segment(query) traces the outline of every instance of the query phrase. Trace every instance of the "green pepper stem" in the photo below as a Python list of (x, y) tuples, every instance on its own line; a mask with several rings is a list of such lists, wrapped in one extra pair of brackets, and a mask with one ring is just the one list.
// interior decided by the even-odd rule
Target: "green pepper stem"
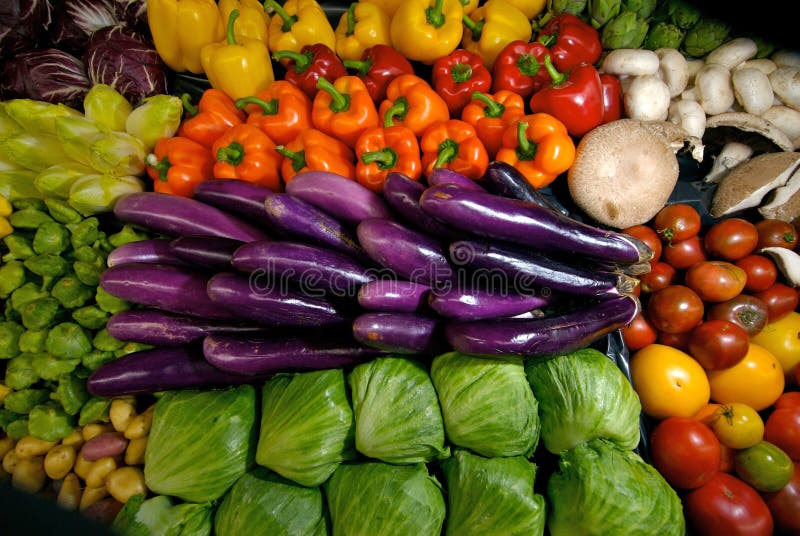
[(284, 22), (281, 28), (282, 33), (291, 31), (293, 25), (299, 18), (295, 15), (289, 15), (287, 11), (279, 4), (274, 0), (265, 0), (263, 4), (265, 10), (269, 10), (274, 11), (277, 15), (281, 17)]
[(373, 63), (371, 59), (365, 60), (344, 60), (343, 63), (345, 67), (349, 69), (353, 69), (359, 72), (363, 76), (367, 75), (369, 71), (372, 67)]
[(520, 73), (527, 76), (534, 76), (538, 74), (540, 66), (540, 63), (533, 54), (521, 54), (517, 59), (516, 64)]
[(544, 58), (544, 64), (552, 80), (552, 85), (556, 86), (562, 83), (567, 79), (567, 75), (558, 71), (553, 64), (550, 55), (546, 55)]
[(150, 153), (146, 156), (145, 161), (146, 164), (157, 171), (159, 180), (166, 182), (168, 179), (167, 174), (172, 165), (169, 160), (166, 156), (159, 161), (155, 154)]
[(234, 9), (230, 14), (227, 22), (226, 33), (227, 45), (236, 45), (235, 35), (234, 30), (235, 22), (238, 18), (241, 12), (237, 9)]
[(517, 147), (515, 151), (519, 160), (532, 160), (535, 156), (537, 145), (526, 137), (526, 132), (530, 125), (522, 120), (517, 123)]
[(355, 27), (357, 22), (355, 14), (355, 9), (358, 3), (354, 2), (350, 4), (347, 13), (347, 17), (346, 21), (347, 25), (345, 36), (352, 36), (355, 31)]
[(329, 81), (323, 77), (319, 77), (316, 84), (317, 89), (324, 91), (330, 95), (332, 100), (331, 99), (330, 109), (336, 113), (345, 111), (349, 108), (350, 102), (350, 95), (341, 92)]
[(384, 127), (389, 127), (394, 125), (394, 119), (396, 118), (400, 120), (404, 119), (408, 111), (409, 106), (406, 98), (401, 96), (396, 99), (393, 103), (386, 111), (384, 117)]
[(273, 58), (278, 61), (282, 59), (288, 59), (294, 61), (293, 69), (299, 74), (305, 72), (311, 64), (313, 60), (313, 56), (312, 52), (308, 51), (302, 53), (290, 50), (284, 50), (280, 51), (276, 51), (272, 55)]
[(462, 83), (467, 81), (472, 78), (473, 72), (471, 65), (464, 63), (457, 63), (451, 70), (451, 76), (455, 83)]
[(296, 172), (298, 172), (304, 168), (307, 164), (304, 150), (297, 151), (293, 151), (282, 145), (278, 145), (273, 149), (278, 153), (287, 158), (291, 161), (292, 169)]
[(391, 147), (385, 147), (378, 151), (365, 152), (361, 155), (361, 159), (364, 164), (368, 165), (376, 162), (380, 170), (388, 170), (394, 168), (398, 160), (398, 155)]
[(538, 42), (549, 48), (555, 41), (557, 36), (553, 35), (542, 35), (537, 38)]
[(477, 100), (485, 104), (484, 111), (486, 117), (493, 118), (498, 118), (502, 116), (505, 110), (505, 106), (484, 93), (479, 91), (476, 91), (471, 94), (471, 100)]
[(249, 96), (240, 98), (235, 101), (235, 105), (239, 110), (250, 104), (254, 104), (262, 108), (262, 115), (276, 115), (278, 111), (278, 98), (273, 98), (269, 102), (254, 96)]
[(473, 20), (470, 16), (464, 14), (462, 17), (462, 21), (464, 26), (471, 31), (471, 41), (479, 41), (481, 38), (483, 27), (485, 23), (485, 18), (478, 21)]
[(437, 158), (433, 165), (433, 168), (439, 168), (452, 161), (457, 156), (459, 147), (457, 142), (452, 139), (448, 138), (439, 145), (437, 152)]
[(445, 17), (443, 13), (443, 0), (436, 0), (433, 6), (427, 7), (425, 11), (426, 17), (426, 21), (437, 29), (444, 25), (445, 21)]
[(216, 159), (221, 162), (225, 162), (235, 166), (239, 165), (243, 161), (245, 154), (244, 147), (238, 142), (234, 141), (227, 146), (219, 148), (216, 154)]
[(184, 109), (189, 116), (192, 117), (196, 116), (199, 112), (199, 108), (191, 103), (191, 96), (187, 93), (183, 93), (181, 97), (182, 104)]

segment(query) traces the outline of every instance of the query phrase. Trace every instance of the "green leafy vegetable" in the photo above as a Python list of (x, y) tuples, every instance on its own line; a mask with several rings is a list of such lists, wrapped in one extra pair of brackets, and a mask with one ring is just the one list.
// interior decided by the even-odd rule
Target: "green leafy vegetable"
[(160, 494), (144, 501), (144, 495), (139, 494), (130, 498), (117, 515), (111, 525), (112, 532), (121, 536), (151, 536), (155, 535), (174, 536), (207, 536), (211, 534), (212, 524), (213, 506), (209, 503), (177, 503), (171, 498)]
[(57, 403), (52, 402), (49, 402), (35, 406), (30, 412), (28, 425), (29, 433), (35, 437), (47, 441), (56, 441), (62, 439), (71, 433), (74, 428), (74, 419), (65, 412)]

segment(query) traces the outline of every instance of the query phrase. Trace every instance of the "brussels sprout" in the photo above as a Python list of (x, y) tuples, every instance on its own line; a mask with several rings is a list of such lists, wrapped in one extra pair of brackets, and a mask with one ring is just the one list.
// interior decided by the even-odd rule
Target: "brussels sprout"
[(71, 316), (73, 320), (83, 327), (90, 330), (96, 330), (100, 329), (106, 325), (109, 315), (96, 305), (89, 305), (73, 310)]
[(72, 255), (76, 261), (79, 261), (89, 263), (101, 263), (101, 255), (98, 251), (94, 246), (85, 245), (73, 250)]
[(130, 242), (144, 240), (150, 238), (148, 234), (140, 231), (131, 225), (125, 224), (118, 232), (109, 236), (109, 243), (115, 248)]
[(97, 397), (90, 397), (85, 402), (80, 409), (78, 424), (81, 426), (92, 423), (109, 421), (109, 411), (111, 400)]
[(33, 273), (45, 278), (55, 278), (63, 275), (68, 271), (69, 267), (68, 261), (59, 255), (47, 254), (39, 254), (28, 258), (23, 261), (24, 266)]
[(108, 352), (95, 350), (84, 354), (81, 358), (81, 364), (87, 369), (91, 371), (97, 370), (101, 366), (115, 359), (116, 357), (113, 352)]
[(29, 208), (22, 209), (18, 209), (9, 216), (9, 223), (16, 229), (36, 229), (45, 223), (50, 223), (55, 221), (50, 216), (41, 210)]
[(28, 210), (34, 210), (42, 212), (46, 212), (46, 206), (44, 202), (41, 198), (37, 196), (22, 198), (15, 199), (11, 201), (15, 211)]
[(97, 217), (91, 216), (84, 219), (80, 222), (74, 225), (69, 226), (71, 233), (71, 241), (73, 249), (78, 249), (83, 246), (89, 246), (102, 237), (103, 233), (100, 230), (100, 223)]
[(37, 382), (39, 378), (32, 365), (35, 354), (27, 353), (23, 353), (11, 359), (7, 364), (4, 381), (5, 385), (15, 390), (20, 390), (29, 388)]
[(8, 410), (16, 413), (25, 414), (29, 413), (34, 407), (45, 402), (49, 399), (49, 391), (46, 389), (27, 388), (13, 391), (6, 396), (3, 401), (4, 407)]
[(64, 224), (74, 224), (78, 223), (82, 220), (82, 216), (64, 201), (60, 199), (48, 198), (44, 200), (49, 213), (57, 222)]
[(587, 5), (590, 24), (595, 28), (600, 28), (619, 13), (622, 2), (622, 0), (588, 0), (588, 5)]
[(20, 345), (20, 338), (25, 330), (22, 326), (14, 322), (0, 322), (0, 359), (9, 359), (15, 357), (21, 352)]
[(72, 374), (64, 374), (59, 378), (56, 390), (51, 394), (51, 398), (59, 402), (64, 410), (69, 415), (76, 415), (89, 397), (85, 381)]
[(82, 261), (77, 261), (73, 263), (72, 267), (76, 277), (81, 283), (91, 287), (96, 287), (99, 283), (104, 268), (94, 263), (90, 263)]
[(124, 346), (125, 342), (115, 338), (108, 333), (107, 329), (103, 328), (95, 333), (92, 343), (95, 349), (102, 351), (108, 351), (112, 352), (118, 350)]
[(25, 269), (23, 263), (17, 260), (13, 260), (0, 266), (0, 298), (4, 299), (9, 297), (10, 294), (24, 283), (26, 279)]
[(548, 0), (548, 9), (546, 10), (556, 15), (563, 13), (569, 13), (579, 15), (583, 13), (587, 6), (587, 0)]
[(34, 371), (39, 378), (50, 381), (57, 381), (62, 375), (70, 373), (75, 370), (80, 363), (80, 359), (59, 359), (52, 355), (44, 351), (33, 354), (31, 365)]
[(695, 25), (688, 29), (684, 38), (681, 51), (688, 56), (697, 58), (705, 56), (728, 40), (731, 28), (727, 23), (717, 19), (706, 18), (699, 21)]
[(30, 434), (37, 438), (47, 441), (57, 441), (64, 438), (72, 432), (74, 428), (74, 419), (66, 413), (57, 403), (49, 402), (38, 405), (32, 409), (29, 415), (29, 421), (28, 426)]
[(6, 427), (6, 433), (11, 439), (16, 441), (28, 435), (29, 435), (28, 419), (27, 416), (18, 419), (10, 423)]
[(64, 252), (70, 245), (70, 233), (64, 226), (54, 221), (44, 223), (38, 227), (34, 236), (32, 244), (34, 252), (38, 254), (53, 254), (58, 255)]
[(669, 22), (663, 21), (654, 23), (650, 26), (644, 42), (643, 47), (650, 50), (655, 50), (659, 48), (668, 48), (679, 49), (684, 38), (685, 32), (677, 26)]
[(94, 288), (81, 282), (75, 275), (66, 275), (58, 280), (54, 285), (51, 291), (51, 295), (60, 303), (62, 307), (69, 309), (74, 309), (84, 306), (92, 297), (96, 293)]
[(68, 359), (79, 359), (86, 353), (92, 350), (92, 343), (87, 331), (79, 325), (73, 322), (63, 322), (53, 327), (49, 332), (46, 339), (46, 350), (53, 355), (59, 358)]
[(653, 14), (656, 8), (658, 1), (656, 0), (622, 0), (622, 5), (621, 9), (625, 11), (633, 11), (640, 19), (645, 20), (649, 19)]
[(114, 296), (110, 294), (99, 286), (98, 285), (95, 295), (95, 299), (98, 306), (104, 311), (110, 314), (115, 314), (130, 309), (131, 305), (130, 303)]
[(43, 351), (45, 347), (45, 342), (47, 331), (45, 330), (27, 330), (21, 334), (19, 338), (19, 347), (21, 352), (37, 353)]
[(21, 312), (27, 303), (42, 298), (47, 297), (47, 293), (39, 288), (34, 282), (28, 282), (13, 291), (10, 297), (10, 301), (14, 310)]
[(9, 299), (4, 302), (4, 315), (3, 320), (20, 324), (21, 322), (21, 318), (18, 312), (13, 308), (13, 302)]
[(17, 259), (23, 260), (35, 255), (29, 240), (19, 234), (15, 233), (3, 238), (4, 243), (9, 252), (9, 258), (4, 257), (4, 260)]
[(604, 49), (639, 48), (643, 43), (647, 33), (649, 26), (648, 22), (638, 18), (635, 12), (629, 11), (622, 11), (602, 28), (601, 35), (601, 41)]
[(125, 122), (132, 109), (132, 105), (126, 98), (110, 85), (97, 83), (93, 85), (84, 98), (83, 103), (85, 116), (94, 121), (103, 129), (121, 131), (125, 130)]
[[(124, 536), (147, 536), (159, 534), (181, 536), (209, 536), (212, 530), (213, 503), (208, 503), (197, 504), (193, 503), (182, 503), (174, 504), (170, 497), (163, 495), (158, 495), (145, 500), (143, 494), (138, 494), (130, 498), (116, 516), (111, 525), (112, 533)], [(248, 534), (255, 528), (248, 527)]]
[(58, 299), (47, 296), (29, 302), (25, 305), (20, 313), (22, 322), (27, 329), (34, 330), (42, 330), (49, 327), (56, 321), (60, 309)]
[(667, 0), (666, 5), (668, 15), (671, 22), (683, 30), (687, 30), (701, 20), (702, 14), (700, 10), (688, 0)]

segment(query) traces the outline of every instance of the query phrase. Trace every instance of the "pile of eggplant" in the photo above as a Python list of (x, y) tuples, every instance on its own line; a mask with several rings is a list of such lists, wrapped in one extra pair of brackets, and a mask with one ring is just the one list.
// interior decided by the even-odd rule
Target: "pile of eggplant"
[(315, 171), (300, 173), (280, 193), (240, 180), (211, 180), (199, 184), (192, 199), (151, 192), (132, 193), (118, 201), (113, 212), (120, 221), (145, 229), (157, 238), (126, 244), (111, 252), (100, 284), (106, 292), (137, 305), (110, 318), (107, 327), (112, 336), (153, 346), (104, 365), (89, 378), (87, 386), (94, 395), (106, 397), (171, 389), (241, 384), (282, 371), (345, 367), (384, 354), (434, 355), (449, 348), (468, 354), (535, 356), (567, 352), (586, 346), (631, 321), (641, 308), (635, 294), (636, 276), (647, 271), (653, 254), (646, 244), (626, 234), (596, 227), (571, 217), (531, 187), (512, 166), (494, 161), (480, 183), (443, 168), (435, 170), (424, 185), (396, 172), (388, 175), (382, 196), (339, 174)]

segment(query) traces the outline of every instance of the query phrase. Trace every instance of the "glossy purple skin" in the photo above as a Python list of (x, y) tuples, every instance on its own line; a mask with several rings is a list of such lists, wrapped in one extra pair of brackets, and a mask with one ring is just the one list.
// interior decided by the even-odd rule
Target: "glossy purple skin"
[(222, 237), (191, 235), (187, 235), (173, 239), (169, 244), (169, 250), (174, 256), (190, 265), (211, 269), (222, 270), (230, 268), (232, 255), (237, 248), (241, 246), (244, 242), (230, 238)]
[(286, 186), (286, 193), (303, 200), (343, 222), (356, 226), (360, 221), (370, 218), (390, 218), (391, 214), (387, 205), (379, 195), (353, 180), (335, 173), (323, 171), (305, 171), (297, 174)]
[(544, 195), (531, 185), (525, 177), (512, 165), (502, 161), (494, 161), (489, 164), (486, 174), (487, 183), (492, 192), (502, 196), (532, 203), (561, 213), (567, 215), (566, 209), (561, 209), (553, 205)]
[(545, 294), (529, 294), (497, 292), (477, 289), (460, 289), (456, 288), (445, 291), (435, 291), (431, 293), (429, 303), (432, 310), (444, 317), (461, 320), (474, 320), (512, 317), (535, 310), (555, 302), (555, 295), (549, 293)]
[(227, 311), (240, 319), (267, 326), (287, 326), (302, 327), (322, 326), (342, 323), (348, 320), (332, 303), (325, 299), (285, 288), (267, 281), (265, 276), (251, 276), (222, 272), (209, 279), (206, 290), (208, 295), (217, 308)]
[(137, 225), (153, 232), (173, 237), (185, 235), (199, 235), (227, 237), (245, 242), (268, 239), (267, 234), (256, 226), (220, 209), (195, 199), (154, 192), (136, 192), (123, 197), (114, 205), (114, 214), (120, 221)]
[(353, 322), (352, 328), (355, 339), (368, 346), (389, 352), (407, 354), (434, 353), (442, 350), (440, 336), (437, 330), (439, 323), (438, 319), (413, 313), (370, 312), (359, 315)]
[(195, 188), (192, 196), (196, 199), (231, 213), (236, 214), (250, 221), (260, 225), (265, 225), (268, 221), (264, 202), (267, 197), (276, 193), (271, 190), (262, 186), (238, 179), (211, 179), (200, 183)]
[(113, 314), (108, 320), (106, 327), (110, 335), (122, 341), (136, 342), (158, 346), (177, 346), (199, 340), (212, 333), (244, 334), (260, 333), (264, 331), (264, 327), (245, 324), (240, 322), (220, 321), (170, 313), (154, 309), (132, 309)]
[(419, 199), (426, 188), (423, 184), (412, 180), (402, 173), (392, 172), (387, 175), (384, 185), (383, 194), (384, 198), (391, 208), (401, 216), (405, 222), (433, 236), (440, 237), (450, 237), (456, 235), (454, 231), (423, 211), (419, 204)]
[(361, 344), (353, 340), (345, 341), (317, 340), (311, 337), (305, 338), (260, 338), (220, 335), (207, 336), (203, 342), (203, 352), (206, 359), (211, 365), (220, 370), (236, 374), (259, 375), (283, 371), (318, 370), (345, 367), (379, 356), (385, 352)]
[(449, 169), (439, 167), (441, 168), (435, 168), (427, 177), (428, 186), (433, 186), (443, 184), (453, 184), (471, 190), (485, 192), (485, 189), (471, 179), (460, 173)]
[(183, 346), (162, 347), (131, 353), (105, 364), (96, 370), (87, 380), (87, 388), (92, 395), (107, 398), (118, 396), (151, 393), (168, 390), (181, 389), (197, 389), (238, 385), (255, 381), (252, 376), (239, 375), (227, 373), (215, 368), (206, 361), (200, 349)]
[(511, 319), (449, 322), (445, 327), (445, 337), (455, 350), (466, 354), (485, 355), (512, 354), (524, 357), (544, 356), (570, 352), (587, 346), (607, 334), (628, 324), (636, 315), (640, 309), (638, 300), (634, 297), (622, 296), (582, 308), (574, 309), (557, 316), (534, 319)]
[(189, 268), (158, 264), (130, 263), (109, 268), (104, 271), (100, 279), (100, 286), (111, 295), (130, 302), (159, 309), (164, 311), (211, 319), (234, 319), (233, 314), (220, 307), (210, 299), (206, 291), (208, 276), (196, 270)]
[(430, 286), (419, 283), (394, 279), (379, 279), (367, 283), (361, 286), (357, 295), (359, 305), (365, 309), (373, 311), (394, 312), (417, 312), (424, 308), (427, 302)]
[(186, 263), (180, 258), (173, 254), (169, 247), (170, 239), (154, 238), (125, 243), (112, 250), (107, 257), (107, 266), (109, 267), (132, 263), (165, 264), (179, 266), (186, 266)]
[(427, 189), (420, 198), (420, 205), (424, 211), (449, 225), (466, 232), (498, 240), (503, 240), (530, 247), (543, 252), (555, 252), (622, 263), (634, 263), (649, 259), (653, 251), (642, 251), (632, 238), (616, 232), (589, 225), (567, 217), (562, 214), (535, 204), (503, 197), (486, 192), (470, 190), (451, 184), (441, 184)]

